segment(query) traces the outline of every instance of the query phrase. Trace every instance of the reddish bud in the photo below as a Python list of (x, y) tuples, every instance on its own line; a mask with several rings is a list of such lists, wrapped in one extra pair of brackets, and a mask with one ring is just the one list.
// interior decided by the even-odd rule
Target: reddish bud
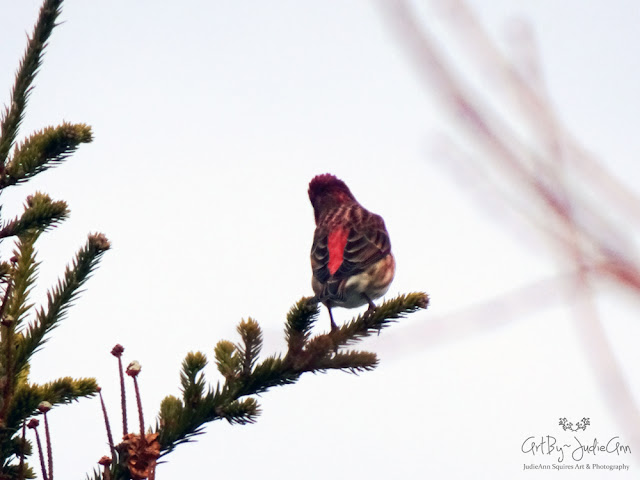
[(95, 233), (90, 235), (90, 240), (98, 249), (104, 251), (110, 249), (111, 245), (107, 237), (102, 233)]
[(123, 352), (124, 352), (124, 348), (122, 345), (118, 344), (116, 344), (111, 351), (111, 354), (116, 357), (120, 358)]
[(137, 377), (137, 376), (141, 370), (141, 366), (139, 362), (135, 361), (132, 361), (127, 367), (126, 371), (127, 375), (131, 376), (132, 377)]

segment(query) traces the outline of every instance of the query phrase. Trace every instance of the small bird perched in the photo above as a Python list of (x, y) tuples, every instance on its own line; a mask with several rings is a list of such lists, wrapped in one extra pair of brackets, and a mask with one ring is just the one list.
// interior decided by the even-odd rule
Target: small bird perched
[(391, 251), (389, 236), (382, 217), (370, 212), (360, 205), (344, 182), (330, 174), (322, 174), (312, 179), (309, 185), (309, 197), (314, 210), (316, 225), (311, 252), (312, 278), (312, 287), (318, 300), (328, 308), (332, 331), (337, 328), (333, 318), (331, 307), (355, 308), (369, 303), (369, 309), (375, 308), (373, 301), (386, 293), (394, 277), (395, 271), (395, 261)]

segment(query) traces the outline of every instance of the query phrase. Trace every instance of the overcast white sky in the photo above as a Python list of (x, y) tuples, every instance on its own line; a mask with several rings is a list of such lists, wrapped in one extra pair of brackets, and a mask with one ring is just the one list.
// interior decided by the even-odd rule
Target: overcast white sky
[[(179, 447), (159, 469), (158, 479), (223, 477), (275, 479), (368, 478), (549, 478), (557, 472), (523, 472), (523, 463), (551, 463), (550, 459), (522, 454), (522, 440), (531, 435), (561, 435), (557, 418), (592, 418), (591, 438), (606, 440), (618, 434), (628, 444), (593, 375), (568, 308), (557, 305), (515, 318), (495, 312), (504, 326), (439, 342), (423, 336), (431, 321), (557, 273), (557, 260), (539, 238), (516, 238), (453, 181), (437, 152), (439, 133), (455, 127), (421, 79), (376, 2), (220, 1), (95, 1), (67, 0), (61, 26), (54, 31), (21, 134), (64, 120), (91, 124), (96, 138), (62, 166), (2, 196), (4, 218), (18, 211), (24, 197), (38, 188), (70, 203), (71, 219), (40, 241), (41, 275), (35, 298), (40, 300), (91, 231), (103, 231), (114, 244), (74, 308), (32, 364), (32, 380), (40, 383), (59, 376), (95, 376), (101, 385), (117, 432), (119, 395), (115, 359), (108, 353), (116, 342), (125, 346), (125, 361), (136, 359), (144, 366), (140, 379), (147, 423), (153, 422), (162, 397), (179, 392), (179, 366), (187, 351), (200, 350), (210, 356), (219, 339), (236, 340), (235, 327), (241, 318), (256, 317), (265, 331), (265, 354), (282, 350), (284, 314), (299, 297), (311, 294), (309, 252), (314, 224), (306, 188), (313, 175), (330, 171), (343, 179), (363, 205), (385, 217), (399, 269), (388, 296), (416, 290), (429, 292), (432, 306), (362, 345), (380, 354), (380, 368), (358, 377), (338, 372), (305, 377), (296, 385), (272, 390), (260, 398), (263, 414), (255, 425), (241, 427), (215, 422), (196, 443)], [(636, 2), (528, 1), (469, 1), (492, 37), (503, 44), (513, 18), (529, 21), (537, 37), (550, 97), (570, 131), (633, 189), (638, 183), (640, 84), (640, 7)], [(51, 415), (57, 478), (82, 478), (108, 450), (98, 400), (57, 408)], [(640, 335), (637, 298), (606, 290), (597, 298), (605, 327), (637, 401), (640, 397), (637, 339)], [(41, 2), (0, 0), (0, 102), (6, 103), (15, 71)], [(424, 25), (449, 42), (435, 12), (427, 1), (418, 8)], [(638, 452), (630, 456), (598, 458), (603, 463), (627, 463), (632, 470), (610, 476), (630, 478), (638, 473)], [(354, 312), (337, 309), (336, 321), (346, 321)], [(585, 478), (585, 472), (564, 472), (563, 479)], [(330, 323), (324, 310), (317, 328), (322, 332)], [(219, 380), (213, 364), (206, 370), (210, 381)]]

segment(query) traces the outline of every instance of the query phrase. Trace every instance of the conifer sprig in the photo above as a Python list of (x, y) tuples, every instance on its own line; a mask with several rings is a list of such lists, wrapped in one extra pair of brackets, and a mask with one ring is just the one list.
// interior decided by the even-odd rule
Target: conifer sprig
[(61, 125), (54, 127), (48, 127), (33, 134), (15, 148), (12, 158), (6, 165), (4, 173), (0, 178), (0, 189), (22, 182), (51, 167), (58, 165), (76, 151), (79, 145), (83, 143), (88, 143), (92, 141), (92, 130), (87, 124), (72, 124), (64, 121)]
[(32, 34), (29, 38), (28, 45), (17, 72), (9, 103), (5, 110), (0, 121), (0, 165), (4, 165), (17, 136), (20, 124), (23, 119), (28, 98), (33, 81), (41, 64), (44, 49), (47, 41), (56, 25), (56, 20), (61, 11), (62, 0), (45, 0), (40, 10), (39, 16)]
[(71, 265), (67, 267), (63, 277), (54, 288), (47, 293), (47, 310), (41, 307), (37, 312), (35, 321), (29, 324), (20, 343), (16, 356), (16, 366), (19, 372), (26, 365), (31, 355), (40, 348), (46, 340), (45, 335), (58, 325), (79, 293), (81, 288), (98, 264), (103, 253), (110, 248), (109, 242), (103, 234), (93, 234), (88, 237), (86, 245), (79, 250)]
[(22, 419), (27, 418), (34, 413), (41, 402), (46, 401), (53, 405), (66, 404), (84, 397), (91, 397), (96, 394), (98, 386), (95, 379), (91, 378), (86, 378), (74, 379), (70, 377), (63, 377), (41, 385), (35, 384), (30, 384), (23, 380), (18, 383), (13, 401), (13, 407), (7, 418), (7, 425), (12, 428), (17, 428), (22, 420)]
[(387, 327), (396, 321), (415, 311), (428, 307), (428, 296), (424, 293), (416, 292), (398, 296), (383, 303), (372, 310), (368, 310), (344, 325), (333, 333), (332, 331), (332, 338), (337, 346), (345, 346), (356, 342), (364, 338), (373, 334), (378, 334), (382, 329)]
[(11, 318), (15, 323), (16, 327), (20, 325), (26, 312), (33, 306), (28, 301), (29, 294), (37, 276), (37, 270), (40, 263), (36, 261), (36, 257), (34, 245), (40, 233), (39, 231), (35, 230), (19, 237), (13, 250), (11, 279), (6, 288), (11, 288), (7, 309), (3, 313), (3, 319)]
[(291, 308), (287, 315), (285, 327), (285, 337), (290, 351), (299, 351), (310, 336), (312, 328), (318, 316), (319, 312), (317, 307), (317, 303), (313, 297), (304, 297)]
[(55, 226), (67, 218), (69, 211), (67, 204), (63, 201), (54, 201), (46, 194), (37, 191), (34, 195), (30, 195), (25, 202), (24, 211), (22, 215), (11, 220), (0, 229), (0, 239), (12, 236), (21, 236), (30, 231), (45, 231)]
[[(37, 434), (37, 419), (28, 417), (38, 413), (46, 414), (53, 405), (66, 403), (95, 394), (98, 388), (94, 379), (63, 377), (41, 385), (29, 383), (29, 357), (45, 343), (46, 334), (58, 325), (109, 244), (105, 236), (100, 234), (90, 235), (86, 245), (80, 250), (60, 281), (48, 294), (47, 306), (36, 311), (31, 324), (25, 326), (25, 321), (33, 306), (30, 302), (29, 295), (37, 276), (38, 266), (34, 244), (41, 234), (55, 226), (69, 215), (66, 202), (53, 200), (47, 195), (39, 192), (27, 197), (23, 213), (8, 221), (0, 222), (0, 241), (13, 236), (16, 243), (10, 261), (0, 261), (0, 479), (22, 480), (36, 477), (26, 458), (32, 453), (31, 445), (24, 435), (27, 426)], [(92, 132), (88, 125), (64, 123), (37, 131), (16, 146), (16, 142), (34, 80), (42, 61), (44, 50), (60, 13), (62, 0), (43, 0), (37, 21), (18, 69), (8, 104), (0, 114), (0, 191), (6, 187), (28, 181), (35, 175), (62, 162), (82, 144), (92, 141)], [(41, 462), (43, 478), (53, 478), (53, 466), (49, 427), (45, 416), (45, 433), (47, 450), (48, 468)]]
[(260, 411), (257, 401), (253, 398), (245, 398), (245, 399), (233, 401), (223, 406), (218, 407), (217, 414), (220, 418), (227, 420), (231, 424), (243, 425), (255, 422)]
[(242, 320), (236, 329), (240, 335), (242, 340), (242, 344), (237, 345), (238, 355), (242, 359), (241, 372), (242, 375), (246, 376), (250, 374), (253, 368), (262, 347), (262, 332), (257, 322), (250, 318), (247, 320)]
[(333, 369), (342, 370), (352, 373), (358, 373), (373, 370), (378, 364), (378, 359), (376, 353), (361, 351), (353, 351), (338, 352), (329, 357), (325, 356), (318, 359), (313, 366), (312, 371), (325, 371)]
[[(182, 380), (183, 400), (170, 395), (163, 400), (156, 426), (163, 455), (167, 454), (180, 444), (189, 441), (202, 432), (205, 424), (214, 420), (225, 419), (231, 423), (244, 424), (254, 422), (261, 410), (253, 395), (262, 393), (272, 387), (295, 383), (304, 372), (318, 372), (336, 369), (355, 373), (372, 370), (379, 363), (375, 353), (352, 351), (338, 351), (339, 347), (356, 342), (410, 313), (426, 308), (428, 304), (428, 296), (423, 293), (412, 293), (407, 295), (402, 295), (383, 303), (373, 310), (358, 316), (338, 330), (310, 338), (311, 328), (319, 312), (317, 302), (310, 298), (304, 298), (297, 302), (288, 313), (285, 329), (288, 350), (285, 356), (273, 355), (258, 363), (257, 358), (262, 341), (262, 333), (258, 324), (253, 320), (242, 321), (237, 329), (244, 343), (239, 345), (223, 340), (216, 345), (214, 352), (218, 369), (224, 379), (224, 383), (204, 393), (205, 379), (201, 371), (207, 363), (203, 353), (190, 353), (183, 363)], [(202, 392), (198, 398), (194, 392)]]
[(208, 362), (206, 356), (199, 352), (190, 352), (182, 363), (181, 381), (183, 397), (185, 405), (189, 405), (195, 407), (198, 402), (205, 392), (206, 384), (202, 371), (206, 366)]

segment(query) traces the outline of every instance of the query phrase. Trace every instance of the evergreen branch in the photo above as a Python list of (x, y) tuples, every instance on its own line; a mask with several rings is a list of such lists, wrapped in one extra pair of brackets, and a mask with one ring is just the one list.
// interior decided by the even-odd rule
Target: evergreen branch
[(83, 397), (90, 397), (96, 395), (98, 386), (96, 380), (92, 378), (85, 378), (75, 379), (68, 377), (64, 377), (42, 385), (22, 383), (17, 386), (7, 420), (7, 426), (10, 428), (17, 428), (21, 423), (24, 420), (35, 413), (39, 404), (43, 401), (47, 401), (53, 405), (70, 403), (78, 400)]
[(92, 141), (92, 135), (91, 128), (85, 124), (73, 124), (65, 122), (55, 127), (48, 127), (32, 135), (21, 144), (15, 148), (12, 159), (7, 163), (4, 175), (0, 177), (0, 189), (22, 182), (51, 167), (58, 165), (73, 153), (81, 143), (88, 143)]
[(285, 338), (288, 344), (289, 350), (297, 351), (301, 349), (303, 344), (308, 340), (313, 326), (319, 314), (319, 309), (317, 300), (313, 297), (304, 297), (295, 304), (287, 314), (285, 329)]
[(10, 150), (15, 141), (20, 125), (22, 121), (33, 81), (41, 64), (44, 49), (53, 29), (56, 25), (56, 20), (61, 10), (62, 0), (45, 0), (40, 10), (39, 16), (33, 32), (29, 40), (28, 45), (17, 72), (10, 100), (10, 106), (6, 107), (0, 123), (0, 165), (4, 165)]
[[(31, 442), (22, 436), (15, 436), (11, 439), (12, 445), (9, 451), (10, 455), (14, 455), (17, 457), (23, 454), (26, 456), (30, 456), (33, 452), (33, 451)], [(26, 422), (23, 422), (21, 426), (22, 433), (24, 433), (26, 428)]]
[[(302, 350), (298, 352), (289, 351), (286, 360), (294, 371), (302, 372), (324, 370), (323, 366), (331, 363), (331, 359), (340, 347), (355, 343), (372, 334), (379, 333), (381, 329), (386, 327), (400, 318), (404, 317), (408, 314), (428, 306), (429, 298), (425, 293), (418, 292), (398, 296), (379, 305), (374, 310), (368, 310), (341, 327), (329, 333), (318, 335), (308, 340)], [(336, 368), (349, 369), (345, 366)]]
[(183, 414), (184, 406), (182, 400), (174, 396), (169, 395), (163, 399), (161, 403), (158, 421), (156, 427), (156, 431), (160, 430), (163, 431), (176, 431), (179, 426), (179, 421)]
[(53, 405), (70, 403), (78, 400), (82, 397), (92, 397), (97, 394), (98, 388), (97, 381), (93, 378), (86, 378), (74, 379), (70, 377), (63, 377), (42, 385), (32, 385), (32, 387), (37, 387), (44, 401), (47, 401)]
[(48, 195), (37, 191), (35, 194), (27, 197), (23, 214), (4, 225), (0, 230), (0, 239), (12, 236), (21, 236), (32, 230), (41, 231), (45, 231), (63, 221), (68, 215), (69, 211), (66, 202), (62, 201), (52, 201)]
[[(30, 290), (36, 277), (38, 264), (35, 259), (34, 244), (41, 232), (55, 225), (69, 215), (65, 202), (54, 202), (46, 195), (37, 193), (29, 197), (23, 214), (0, 226), (0, 240), (12, 236), (18, 237), (11, 262), (0, 262), (0, 281), (5, 284), (0, 313), (0, 479), (16, 479), (35, 478), (34, 471), (25, 463), (25, 456), (30, 454), (30, 446), (19, 433), (21, 424), (24, 432), (25, 418), (48, 406), (40, 402), (46, 401), (53, 404), (68, 403), (79, 398), (94, 395), (97, 389), (95, 380), (62, 378), (43, 385), (28, 384), (29, 358), (45, 342), (45, 335), (59, 323), (109, 244), (104, 235), (91, 235), (85, 247), (79, 251), (72, 265), (66, 269), (64, 276), (48, 294), (48, 305), (36, 312), (34, 323), (23, 328), (24, 317), (33, 305), (27, 303)], [(48, 127), (30, 136), (20, 144), (16, 143), (34, 81), (41, 64), (45, 48), (61, 10), (62, 0), (43, 0), (39, 16), (16, 74), (9, 103), (0, 114), (0, 191), (6, 187), (26, 181), (35, 175), (62, 162), (81, 145), (92, 140), (91, 128), (86, 125), (65, 123), (57, 127)], [(50, 445), (48, 424), (44, 416), (48, 449)], [(53, 479), (51, 455), (49, 451), (49, 474)], [(43, 463), (43, 476), (48, 477)], [(13, 157), (9, 156), (13, 147)]]
[[(22, 320), (23, 315), (32, 307), (26, 302), (32, 285), (35, 280), (38, 265), (35, 259), (34, 244), (39, 234), (38, 232), (32, 232), (19, 238), (16, 247), (12, 261), (11, 278), (5, 290), (5, 298), (3, 299), (1, 325), (1, 348), (2, 384), (0, 388), (2, 397), (0, 404), (0, 426), (5, 427), (0, 429), (0, 443), (2, 452), (6, 451), (5, 447), (17, 430), (19, 422), (24, 419), (16, 415), (14, 404), (16, 387), (27, 383), (23, 373), (16, 369), (16, 328)], [(8, 458), (4, 454), (2, 458)]]
[(349, 351), (347, 352), (337, 352), (331, 357), (327, 358), (323, 358), (316, 362), (311, 371), (324, 371), (332, 369), (337, 369), (351, 372), (352, 373), (357, 373), (374, 370), (378, 363), (378, 359), (376, 354), (371, 352), (357, 351)]
[(222, 418), (226, 419), (231, 424), (238, 424), (242, 425), (246, 424), (255, 423), (256, 420), (260, 413), (259, 405), (254, 398), (245, 398), (247, 399), (233, 401), (219, 408), (216, 413)]
[[(205, 355), (200, 352), (190, 352), (183, 362), (180, 377), (183, 395), (183, 400), (173, 396), (166, 396), (161, 403), (159, 415), (155, 430), (160, 434), (159, 440), (161, 445), (167, 445), (168, 452), (179, 444), (189, 442), (192, 437), (202, 433), (203, 424), (213, 419), (211, 415), (215, 415), (214, 411), (216, 403), (214, 399), (221, 394), (219, 390), (215, 392), (209, 391), (204, 395), (205, 384), (204, 377), (200, 372), (208, 363)], [(231, 342), (226, 342), (223, 348), (216, 354), (227, 360), (231, 357), (227, 354), (235, 348)], [(217, 352), (220, 348), (220, 344), (216, 348)], [(218, 357), (217, 362), (221, 362)]]
[(272, 356), (267, 358), (255, 367), (251, 375), (241, 380), (243, 381), (234, 386), (233, 395), (237, 398), (248, 395), (259, 394), (266, 392), (271, 387), (287, 385), (295, 383), (299, 378), (301, 372), (295, 370), (284, 360), (278, 356)]
[(241, 366), (241, 359), (238, 354), (237, 347), (231, 342), (223, 340), (218, 343), (215, 348), (214, 351), (216, 362), (219, 372), (228, 380), (234, 379), (239, 375)]
[[(288, 314), (285, 332), (290, 348), (284, 358), (278, 355), (271, 356), (254, 365), (255, 357), (251, 355), (251, 367), (247, 367), (247, 352), (254, 351), (257, 357), (258, 349), (250, 338), (249, 331), (256, 332), (253, 338), (261, 338), (261, 333), (254, 320), (242, 321), (238, 329), (245, 345), (240, 347), (228, 341), (220, 341), (215, 348), (216, 363), (225, 380), (224, 384), (200, 397), (197, 403), (189, 405), (172, 396), (166, 397), (162, 402), (156, 429), (161, 447), (162, 455), (166, 455), (178, 445), (192, 440), (194, 436), (201, 434), (206, 423), (224, 418), (231, 423), (252, 423), (260, 413), (257, 402), (250, 395), (258, 395), (273, 387), (295, 383), (304, 372), (317, 372), (337, 369), (356, 373), (372, 370), (379, 361), (374, 353), (354, 351), (338, 352), (338, 346), (357, 341), (366, 336), (378, 331), (392, 322), (428, 305), (428, 296), (423, 293), (411, 293), (385, 302), (372, 311), (366, 312), (336, 331), (309, 339), (311, 327), (318, 314), (317, 302), (311, 298), (303, 298), (294, 305)], [(187, 374), (186, 358), (181, 376), (184, 391), (189, 384), (185, 378), (195, 379), (194, 373)]]
[(18, 349), (16, 364), (18, 371), (25, 367), (31, 355), (44, 343), (46, 334), (56, 327), (66, 314), (67, 310), (80, 292), (81, 287), (96, 267), (103, 253), (110, 248), (109, 240), (102, 234), (93, 234), (88, 237), (86, 245), (79, 250), (71, 266), (67, 266), (64, 276), (53, 289), (47, 293), (48, 303), (46, 312), (42, 307), (37, 313), (35, 321), (28, 326)]
[[(25, 458), (33, 454), (33, 446), (31, 442), (25, 438), (26, 436), (26, 422), (23, 422), (21, 426), (21, 434), (12, 437), (6, 451), (8, 457), (12, 455), (20, 459), (19, 465), (17, 467), (18, 473), (18, 480), (29, 478), (25, 472), (31, 469), (25, 461)], [(8, 465), (5, 463), (2, 472), (6, 474)], [(12, 465), (11, 467), (15, 468), (16, 466)]]
[[(374, 310), (368, 310), (330, 334), (336, 346), (337, 347), (351, 344), (373, 334), (378, 334), (380, 330), (387, 327), (398, 319), (403, 318), (408, 314), (427, 307), (429, 303), (429, 296), (425, 293), (419, 292), (415, 292), (404, 295), (400, 295), (379, 305)], [(319, 337), (316, 337), (309, 342), (312, 343)]]
[(250, 318), (246, 320), (242, 320), (238, 326), (237, 330), (241, 337), (243, 344), (236, 347), (241, 359), (242, 369), (242, 375), (246, 376), (250, 373), (254, 366), (262, 346), (262, 332), (260, 327), (256, 321)]
[[(167, 396), (161, 402), (159, 415), (156, 424), (156, 432), (160, 433), (158, 439), (163, 447), (165, 454), (167, 454), (180, 444), (192, 441), (192, 438), (203, 433), (204, 425), (207, 421), (208, 416), (201, 409), (191, 408), (188, 412), (181, 400), (173, 396)], [(206, 402), (210, 395), (207, 396)]]
[(192, 441), (193, 437), (201, 434), (205, 424), (215, 420), (226, 419), (231, 423), (253, 423), (260, 412), (256, 402), (245, 398), (243, 402), (237, 402), (241, 397), (266, 391), (269, 387), (294, 383), (300, 374), (287, 371), (282, 360), (276, 357), (269, 357), (255, 368), (247, 377), (229, 377), (222, 388), (218, 387), (215, 391), (210, 391), (205, 395), (194, 405), (183, 404), (181, 400), (172, 396), (167, 397), (161, 402), (160, 414), (156, 427), (163, 455), (167, 454), (180, 444)]
[(32, 231), (27, 234), (20, 236), (17, 242), (16, 247), (13, 251), (13, 269), (12, 273), (13, 287), (7, 308), (5, 313), (7, 317), (14, 318), (17, 327), (21, 322), (24, 315), (33, 305), (27, 303), (29, 294), (32, 286), (36, 279), (39, 262), (36, 262), (34, 244), (38, 237), (40, 232), (36, 231)]
[(183, 393), (183, 399), (185, 404), (194, 407), (201, 399), (204, 393), (206, 384), (205, 383), (204, 375), (199, 372), (204, 369), (208, 362), (206, 356), (200, 352), (190, 352), (185, 359), (182, 364), (181, 381)]
[(34, 471), (32, 467), (27, 464), (24, 464), (22, 474), (20, 471), (20, 466), (11, 464), (6, 464), (2, 466), (1, 474), (3, 475), (0, 478), (15, 479), (33, 479), (37, 478), (36, 472)]
[[(27, 419), (38, 411), (38, 407), (42, 401), (47, 401), (52, 404), (65, 404), (83, 397), (89, 397), (94, 395), (98, 388), (95, 380), (90, 378), (74, 379), (67, 377), (56, 380), (43, 385), (28, 384), (21, 375), (14, 392), (10, 397), (2, 398), (8, 403), (7, 414), (0, 430), (0, 440), (4, 458), (9, 458), (7, 446), (9, 442), (17, 442), (21, 440), (14, 436)], [(9, 465), (5, 464), (2, 469), (2, 473), (6, 473), (6, 469)], [(31, 454), (28, 447), (25, 451), (25, 455)], [(24, 465), (25, 473), (30, 470), (28, 466)], [(25, 478), (33, 478), (26, 476)]]
[(15, 355), (15, 321), (10, 317), (4, 317), (2, 323), (1, 331), (2, 343), (2, 365), (3, 369), (2, 402), (0, 410), (0, 425), (6, 425), (14, 397), (16, 384)]

